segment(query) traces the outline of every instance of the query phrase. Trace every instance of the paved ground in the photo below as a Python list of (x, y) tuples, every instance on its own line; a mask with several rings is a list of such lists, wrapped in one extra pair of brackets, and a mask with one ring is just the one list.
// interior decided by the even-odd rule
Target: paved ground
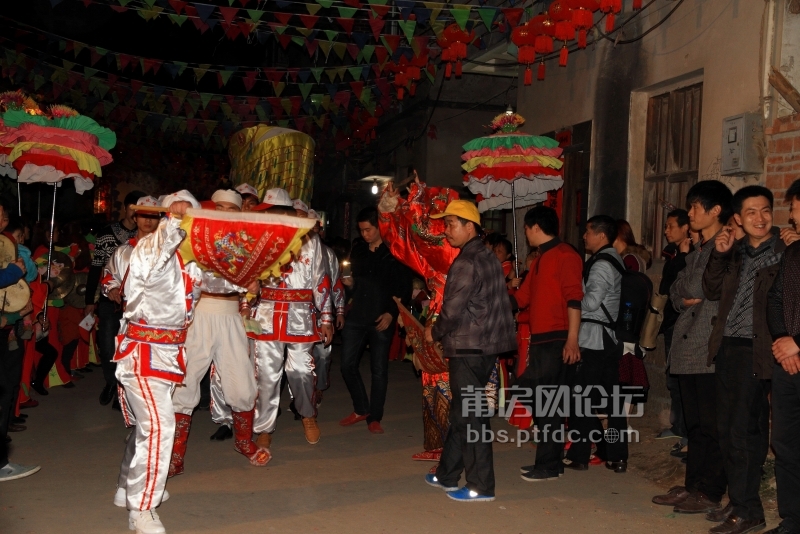
[[(619, 475), (597, 466), (584, 473), (570, 472), (556, 482), (527, 483), (520, 479), (518, 467), (533, 462), (534, 448), (509, 444), (495, 445), (496, 502), (459, 504), (423, 482), (423, 476), (433, 464), (410, 461), (410, 455), (421, 450), (422, 434), (420, 389), (408, 363), (392, 363), (384, 435), (370, 435), (364, 423), (344, 429), (336, 423), (352, 409), (335, 361), (331, 387), (320, 410), (321, 442), (313, 447), (304, 442), (302, 424), (282, 415), (272, 446), (274, 458), (266, 468), (252, 468), (232, 447), (232, 442), (211, 442), (208, 437), (216, 430), (207, 411), (196, 411), (186, 461), (186, 473), (168, 482), (171, 499), (158, 510), (169, 533), (353, 532), (476, 533), (571, 532), (704, 533), (712, 525), (699, 516), (677, 516), (668, 508), (652, 505), (649, 498), (663, 490), (634, 472)], [(30, 414), (28, 431), (13, 434), (12, 462), (42, 465), (42, 472), (23, 480), (0, 484), (0, 530), (3, 534), (98, 533), (127, 533), (127, 512), (111, 504), (126, 433), (120, 414), (96, 402), (103, 381), (98, 369), (71, 390), (56, 387)], [(504, 422), (496, 421), (495, 428), (507, 427)]]

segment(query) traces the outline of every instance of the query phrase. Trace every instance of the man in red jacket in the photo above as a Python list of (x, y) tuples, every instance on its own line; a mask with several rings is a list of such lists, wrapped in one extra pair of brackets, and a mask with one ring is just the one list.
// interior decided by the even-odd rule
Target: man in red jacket
[[(529, 246), (538, 247), (539, 255), (533, 262), (526, 278), (514, 296), (520, 309), (535, 303), (536, 311), (530, 314), (529, 324), (531, 333), (527, 367), (520, 379), (520, 385), (534, 389), (540, 386), (553, 387), (568, 385), (567, 372), (572, 364), (580, 360), (578, 341), (581, 311), (583, 261), (575, 249), (558, 238), (559, 224), (556, 212), (549, 207), (539, 206), (526, 212), (524, 226)], [(539, 436), (535, 464), (522, 467), (522, 478), (527, 481), (538, 481), (558, 478), (559, 472), (563, 467), (561, 456), (563, 449), (563, 432), (554, 432), (563, 425), (562, 418), (555, 416), (538, 416), (536, 420)]]

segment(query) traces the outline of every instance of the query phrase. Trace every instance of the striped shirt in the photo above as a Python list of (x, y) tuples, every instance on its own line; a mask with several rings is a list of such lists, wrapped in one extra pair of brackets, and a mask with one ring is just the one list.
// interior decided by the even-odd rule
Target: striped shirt
[(777, 234), (772, 237), (754, 249), (746, 238), (739, 244), (742, 248), (742, 260), (740, 276), (740, 281), (733, 304), (728, 316), (723, 335), (729, 337), (747, 338), (752, 339), (753, 335), (753, 296), (756, 274), (759, 270), (780, 263), (783, 253), (775, 253), (775, 246), (778, 239)]

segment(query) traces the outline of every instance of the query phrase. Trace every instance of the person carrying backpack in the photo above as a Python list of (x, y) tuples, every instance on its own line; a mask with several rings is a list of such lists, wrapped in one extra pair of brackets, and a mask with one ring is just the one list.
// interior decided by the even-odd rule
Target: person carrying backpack
[[(617, 473), (623, 473), (627, 471), (628, 448), (626, 435), (627, 423), (621, 404), (615, 409), (613, 397), (614, 388), (619, 385), (619, 363), (622, 346), (617, 334), (617, 321), (620, 314), (620, 300), (625, 269), (621, 258), (612, 245), (617, 235), (616, 221), (609, 216), (599, 215), (588, 219), (584, 239), (585, 249), (592, 255), (584, 266), (583, 279), (584, 296), (581, 302), (581, 322), (579, 334), (580, 360), (576, 365), (573, 392), (577, 392), (578, 386), (591, 400), (591, 407), (605, 406), (596, 412), (585, 413), (576, 410), (576, 402), (572, 403), (569, 420), (570, 438), (573, 443), (566, 456), (565, 467), (576, 470), (587, 470), (589, 462), (591, 443), (596, 442), (598, 446), (597, 455), (606, 461), (606, 467)], [(604, 432), (596, 413), (608, 414), (608, 429)], [(632, 329), (633, 317), (625, 317), (626, 325)], [(582, 406), (587, 404), (581, 396)]]

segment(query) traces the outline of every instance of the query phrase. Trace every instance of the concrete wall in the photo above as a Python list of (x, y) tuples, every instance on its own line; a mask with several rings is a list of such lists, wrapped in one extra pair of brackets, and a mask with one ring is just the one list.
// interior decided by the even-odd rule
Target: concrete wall
[[(557, 130), (585, 120), (593, 120), (592, 159), (589, 198), (589, 216), (603, 212), (630, 220), (638, 239), (641, 234), (641, 201), (643, 186), (644, 161), (643, 156), (647, 97), (662, 91), (699, 81), (704, 83), (699, 164), (700, 179), (719, 178), (722, 119), (728, 116), (760, 109), (760, 61), (762, 45), (760, 31), (766, 3), (744, 0), (691, 0), (684, 2), (662, 26), (635, 43), (615, 46), (606, 40), (570, 55), (568, 67), (560, 69), (555, 61), (548, 62), (546, 80), (518, 90), (518, 110), (528, 121), (528, 130), (535, 133)], [(675, 6), (675, 2), (659, 2), (625, 27), (624, 40), (637, 36), (658, 22)], [(627, 18), (623, 16), (618, 19), (618, 26)], [(742, 184), (732, 183), (736, 189)], [(739, 177), (732, 182), (743, 182)]]
[(431, 185), (461, 188), (462, 184), (461, 154), (463, 144), (477, 137), (492, 134), (488, 125), (495, 116), (505, 110), (506, 106), (516, 104), (516, 79), (479, 75), (463, 75), (460, 79), (453, 77), (449, 80), (444, 80), (441, 72), (436, 83), (431, 89), (429, 96), (432, 102), (427, 114), (433, 113), (429, 124), (435, 127), (437, 139), (432, 139), (426, 136), (426, 162), (424, 179)]

